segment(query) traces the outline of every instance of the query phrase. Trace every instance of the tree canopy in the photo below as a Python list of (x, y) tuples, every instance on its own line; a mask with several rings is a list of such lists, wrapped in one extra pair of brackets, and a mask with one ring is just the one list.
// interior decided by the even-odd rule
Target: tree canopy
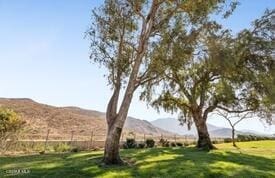
[[(261, 18), (254, 21), (253, 28), (244, 30), (233, 36), (230, 31), (225, 29), (214, 21), (206, 21), (195, 28), (187, 30), (183, 27), (180, 17), (176, 18), (175, 24), (172, 29), (166, 29), (163, 33), (165, 37), (154, 49), (155, 70), (163, 80), (157, 84), (148, 82), (141, 98), (150, 102), (152, 106), (157, 109), (162, 108), (167, 111), (173, 112), (179, 110), (180, 112), (179, 118), (182, 123), (186, 123), (190, 127), (193, 122), (206, 121), (208, 114), (216, 109), (221, 109), (231, 113), (240, 113), (250, 111), (257, 112), (259, 117), (264, 118), (267, 122), (271, 123), (274, 111), (274, 95), (275, 77), (274, 72), (275, 68), (274, 53), (274, 22), (271, 21), (274, 17), (275, 11), (267, 10)], [(159, 86), (163, 87), (160, 92)]]
[[(207, 1), (197, 0), (143, 0), (139, 1), (133, 0), (105, 0), (104, 5), (93, 11), (93, 23), (91, 27), (87, 32), (91, 40), (91, 59), (100, 65), (102, 65), (108, 69), (107, 78), (113, 90), (113, 94), (110, 99), (107, 107), (106, 118), (108, 126), (108, 130), (105, 148), (104, 162), (108, 164), (116, 164), (121, 162), (118, 152), (120, 135), (129, 110), (133, 95), (137, 88), (148, 83), (156, 83), (162, 79), (160, 74), (161, 68), (158, 58), (154, 57), (158, 53), (157, 49), (159, 45), (167, 40), (167, 36), (165, 33), (173, 29), (178, 23), (177, 27), (181, 24), (186, 31), (191, 31), (198, 28), (207, 21), (209, 14), (216, 12), (224, 13), (224, 17), (228, 16), (236, 6), (237, 2), (229, 0), (211, 0)], [(117, 106), (123, 86), (125, 89), (120, 106)], [(226, 2), (230, 4), (229, 8), (225, 11)]]

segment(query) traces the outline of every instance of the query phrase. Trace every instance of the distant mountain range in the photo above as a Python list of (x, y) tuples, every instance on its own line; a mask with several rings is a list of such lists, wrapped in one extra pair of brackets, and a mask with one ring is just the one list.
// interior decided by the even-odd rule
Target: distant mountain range
[[(4, 107), (9, 108), (20, 114), (22, 118), (26, 121), (27, 125), (26, 137), (45, 137), (45, 134), (49, 128), (52, 139), (61, 137), (70, 138), (71, 132), (74, 131), (78, 136), (82, 137), (89, 136), (93, 130), (93, 132), (98, 135), (106, 135), (106, 128), (105, 113), (92, 110), (89, 110), (76, 107), (56, 107), (39, 103), (27, 98), (16, 99), (10, 98), (0, 98), (0, 107)], [(124, 129), (124, 133), (134, 132), (141, 135), (145, 134), (150, 135), (164, 135), (171, 136), (176, 134), (181, 135), (190, 135), (195, 136), (197, 135), (195, 125), (192, 126), (191, 130), (188, 130), (186, 126), (181, 126), (178, 120), (171, 118), (158, 119), (154, 121), (150, 122), (132, 117), (128, 117), (125, 124)], [(207, 124), (211, 137), (231, 137), (231, 129), (219, 127), (209, 124)], [(243, 132), (239, 131), (236, 133), (247, 133), (248, 131)]]
[[(165, 129), (168, 131), (176, 133), (180, 135), (192, 135), (197, 136), (197, 132), (196, 128), (194, 124), (192, 125), (190, 130), (188, 130), (187, 125), (180, 125), (180, 123), (177, 119), (171, 118), (161, 118), (151, 122), (154, 126)], [(232, 132), (233, 131), (229, 128), (218, 127), (211, 124), (207, 123), (207, 127), (210, 135), (212, 137), (223, 137), (223, 138), (227, 137), (231, 137)], [(248, 130), (243, 130), (245, 131), (236, 131), (236, 134), (247, 134), (262, 135), (266, 135), (261, 133)]]

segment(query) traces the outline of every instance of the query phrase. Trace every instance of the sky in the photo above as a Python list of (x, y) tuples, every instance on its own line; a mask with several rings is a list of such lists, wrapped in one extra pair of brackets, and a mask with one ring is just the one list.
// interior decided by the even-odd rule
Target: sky
[[(0, 0), (0, 97), (11, 98), (30, 98), (38, 102), (58, 106), (76, 106), (92, 110), (105, 111), (111, 91), (104, 76), (106, 71), (90, 61), (89, 56), (89, 40), (84, 36), (91, 23), (91, 10), (101, 5), (103, 0), (8, 0)], [(262, 15), (266, 8), (275, 9), (275, 0), (240, 0), (241, 3), (230, 18), (221, 22), (226, 28), (230, 28), (235, 33), (250, 26), (252, 21)], [(150, 121), (160, 118), (172, 117), (176, 118), (178, 116), (162, 112), (158, 113), (153, 109), (147, 107), (146, 103), (138, 101), (138, 92), (134, 98), (128, 115), (138, 118)], [(275, 133), (275, 126), (270, 127), (254, 120), (255, 121), (244, 121), (237, 126), (237, 129), (254, 130), (267, 133)], [(228, 124), (222, 119), (214, 116), (209, 118), (209, 123), (219, 126), (228, 127)]]

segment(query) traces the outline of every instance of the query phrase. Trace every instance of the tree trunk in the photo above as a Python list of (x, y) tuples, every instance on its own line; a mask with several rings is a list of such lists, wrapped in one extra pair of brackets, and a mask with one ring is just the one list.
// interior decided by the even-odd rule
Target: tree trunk
[(134, 60), (134, 64), (131, 72), (121, 105), (118, 110), (117, 105), (119, 96), (120, 86), (115, 88), (119, 91), (115, 90), (113, 95), (108, 105), (106, 116), (108, 126), (108, 130), (105, 145), (104, 157), (103, 162), (106, 164), (120, 164), (124, 162), (120, 159), (119, 150), (119, 144), (123, 126), (127, 117), (129, 108), (133, 97), (134, 92), (137, 88), (139, 86), (138, 77), (139, 70), (144, 56), (148, 47), (148, 41), (150, 37), (154, 23), (155, 17), (159, 4), (157, 1), (153, 1), (150, 11), (146, 19), (147, 20), (143, 20), (141, 33), (139, 38), (138, 51), (136, 56)]
[(198, 116), (194, 119), (194, 120), (197, 130), (198, 135), (197, 148), (205, 150), (208, 150), (215, 149), (215, 148), (212, 143), (209, 135), (206, 123), (206, 120), (202, 118), (204, 117)]
[(235, 138), (235, 130), (236, 129), (232, 128), (232, 142), (234, 147), (236, 147)]
[(115, 126), (108, 127), (107, 137), (106, 137), (104, 155), (103, 162), (108, 165), (115, 164), (123, 164), (123, 162), (120, 157), (119, 152), (120, 143), (120, 139), (122, 131), (122, 128), (119, 127), (114, 125)]

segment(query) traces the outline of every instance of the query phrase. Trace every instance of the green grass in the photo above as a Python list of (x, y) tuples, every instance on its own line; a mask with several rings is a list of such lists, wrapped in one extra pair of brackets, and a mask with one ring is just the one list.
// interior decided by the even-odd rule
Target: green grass
[(60, 178), (97, 177), (185, 177), (212, 177), (210, 178), (221, 177), (275, 177), (275, 141), (260, 141), (256, 142), (244, 142), (238, 143), (239, 149), (234, 148), (229, 144), (222, 144), (216, 145), (219, 149), (209, 152), (199, 151), (194, 148), (160, 148), (133, 150), (123, 150), (121, 153), (124, 159), (131, 163), (127, 166), (120, 166), (102, 167), (98, 164), (102, 157), (102, 152), (90, 152), (72, 153), (58, 154), (36, 155), (27, 156), (5, 157), (0, 157), (0, 177), (3, 177), (5, 170), (22, 169), (30, 169), (30, 174), (21, 174), (15, 177), (56, 177)]

